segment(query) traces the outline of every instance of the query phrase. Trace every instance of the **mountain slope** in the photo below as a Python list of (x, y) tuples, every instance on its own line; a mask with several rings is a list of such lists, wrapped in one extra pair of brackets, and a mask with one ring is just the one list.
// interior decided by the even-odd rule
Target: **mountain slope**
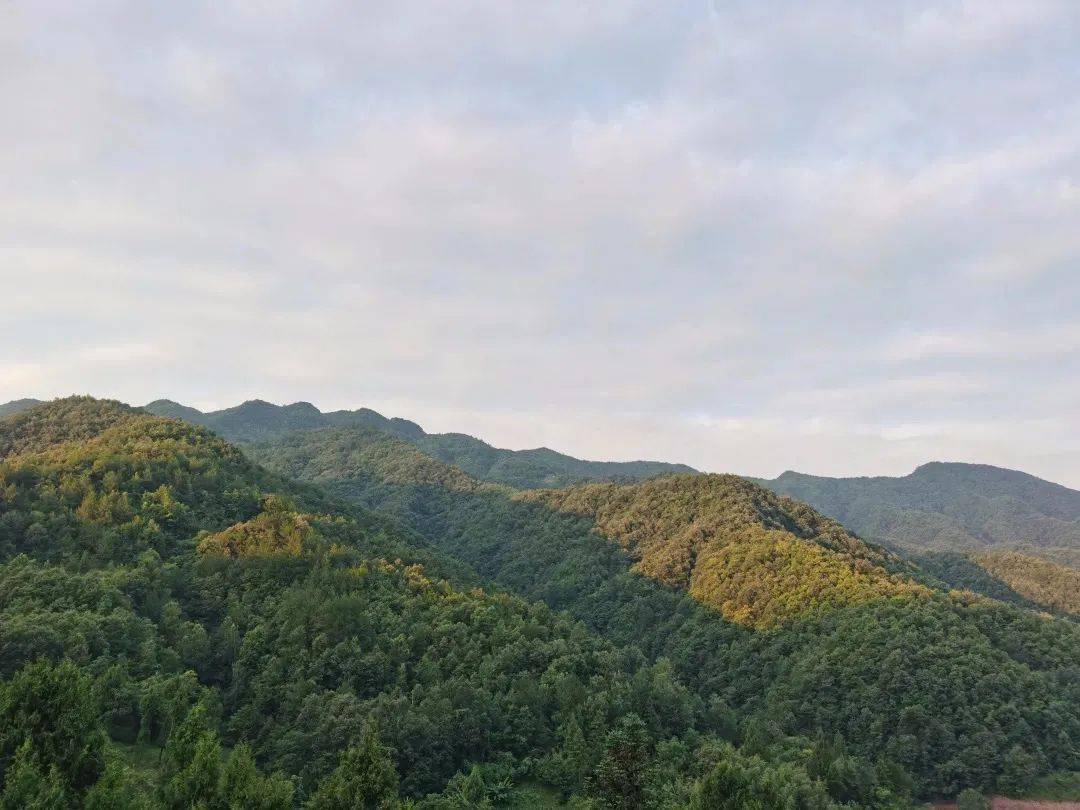
[(937, 592), (918, 570), (887, 552), (864, 543), (810, 509), (731, 476), (674, 476), (635, 484), (579, 486), (562, 491), (519, 492), (477, 480), (422, 453), (415, 446), (372, 431), (343, 429), (295, 433), (249, 448), (256, 458), (283, 474), (315, 482), (333, 493), (394, 514), (439, 547), (503, 586), (571, 614), (616, 643), (637, 645), (650, 660), (669, 659), (678, 677), (706, 700), (720, 699), (735, 711), (743, 737), (767, 750), (788, 735), (839, 735), (847, 753), (910, 771), (921, 796), (952, 795), (966, 784), (1022, 791), (1006, 777), (1036, 760), (1048, 769), (1075, 769), (1080, 738), (1080, 683), (1074, 673), (1080, 650), (1080, 628), (1070, 622), (1043, 619), (1028, 611), (968, 594)]
[(27, 409), (32, 407), (41, 403), (40, 400), (26, 398), (12, 401), (6, 403), (0, 404), (0, 419)]
[[(736, 476), (702, 475), (665, 476), (636, 484), (591, 484), (563, 490), (518, 491), (479, 481), (403, 442), (375, 432), (343, 429), (296, 434), (251, 447), (252, 456), (291, 477), (314, 482), (372, 508), (394, 512), (431, 538), (465, 530), (465, 524), (455, 529), (448, 522), (474, 520), (479, 512), (487, 512), (480, 534), (498, 531), (504, 543), (520, 548), (544, 544), (544, 535), (553, 523), (560, 523), (582, 543), (595, 543), (597, 535), (609, 539), (630, 562), (626, 567), (667, 587), (685, 591), (736, 624), (765, 627), (832, 606), (926, 589), (913, 580), (920, 572), (892, 553), (869, 546), (803, 504), (780, 497)], [(467, 562), (490, 574), (490, 561), (466, 555)], [(496, 530), (490, 523), (506, 512), (506, 526)], [(462, 555), (465, 550), (454, 545), (450, 553)]]
[(144, 409), (157, 415), (180, 419), (208, 427), (230, 441), (249, 442), (269, 440), (295, 430), (346, 426), (373, 429), (413, 443), (430, 456), (458, 467), (476, 478), (518, 487), (558, 486), (587, 481), (645, 478), (664, 473), (693, 472), (692, 468), (683, 465), (649, 461), (607, 462), (584, 461), (544, 448), (516, 451), (492, 447), (479, 439), (460, 433), (428, 434), (419, 425), (404, 419), (385, 417), (370, 409), (322, 413), (310, 403), (296, 403), (280, 407), (257, 399), (217, 412), (204, 413), (168, 400), (160, 400), (147, 404)]
[(908, 476), (897, 478), (823, 478), (788, 471), (776, 479), (758, 482), (776, 492), (802, 500), (864, 536), (894, 547), (917, 551), (974, 551), (996, 549), (1027, 549), (1042, 556), (1080, 559), (1080, 492), (1019, 472), (990, 466), (936, 462), (921, 466)]
[(814, 612), (883, 597), (926, 591), (910, 578), (918, 573), (893, 554), (869, 546), (803, 504), (779, 497), (734, 475), (667, 476), (634, 485), (593, 484), (560, 491), (540, 490), (525, 497), (560, 511), (590, 516), (600, 534), (618, 542), (637, 562), (634, 569), (671, 587), (685, 590), (697, 600), (718, 610), (730, 621), (762, 628)]
[(1080, 571), (1045, 560), (1014, 552), (1002, 551), (976, 555), (973, 560), (990, 574), (997, 577), (1030, 602), (1050, 610), (1080, 616)]
[[(53, 806), (190, 806), (185, 790), (202, 790), (202, 806), (290, 807), (312, 793), (340, 762), (375, 756), (407, 797), (448, 790), (418, 806), (448, 808), (469, 780), (469, 796), (526, 804), (514, 781), (537, 781), (566, 795), (586, 792), (594, 777), (617, 789), (666, 791), (685, 806), (698, 778), (724, 756), (714, 733), (726, 727), (662, 665), (644, 665), (640, 653), (599, 640), (570, 619), (508, 595), (458, 589), (415, 562), (439, 564), (439, 558), (385, 521), (267, 471), (208, 431), (115, 403), (76, 398), (39, 406), (0, 421), (0, 721), (0, 804), (22, 807), (34, 791), (52, 796)], [(626, 780), (614, 779), (608, 766), (620, 734), (633, 734), (638, 767)], [(127, 752), (135, 742), (156, 750), (146, 781), (130, 768)], [(696, 753), (677, 762), (655, 755), (660, 743)], [(349, 753), (375, 727), (381, 743)], [(805, 777), (814, 788), (829, 806), (823, 785)]]

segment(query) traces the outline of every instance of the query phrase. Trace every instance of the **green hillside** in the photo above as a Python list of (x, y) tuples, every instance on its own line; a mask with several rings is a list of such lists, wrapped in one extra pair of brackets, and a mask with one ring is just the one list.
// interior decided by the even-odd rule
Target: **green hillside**
[(27, 409), (41, 403), (37, 399), (24, 398), (0, 404), (0, 419)]
[(337, 797), (366, 797), (367, 806), (394, 807), (407, 799), (419, 807), (522, 806), (541, 799), (608, 802), (612, 806), (685, 807), (703, 793), (699, 780), (716, 768), (732, 768), (819, 808), (833, 805), (803, 746), (737, 752), (728, 715), (681, 684), (669, 665), (590, 635), (580, 624), (539, 604), (472, 586), (460, 590), (437, 574), (445, 558), (381, 519), (268, 472), (207, 431), (110, 402), (71, 398), (34, 408), (0, 421), (0, 801), (3, 807), (333, 807)]
[(322, 413), (308, 402), (278, 406), (257, 399), (222, 411), (204, 413), (168, 400), (159, 400), (145, 405), (145, 410), (157, 415), (180, 419), (208, 427), (232, 442), (256, 442), (272, 439), (296, 430), (331, 427), (361, 427), (379, 431), (414, 444), (429, 456), (456, 466), (476, 478), (523, 488), (566, 485), (579, 482), (646, 478), (660, 474), (694, 471), (685, 465), (649, 461), (609, 462), (584, 461), (546, 448), (515, 451), (494, 447), (474, 437), (458, 433), (428, 434), (419, 425), (404, 419), (385, 417), (370, 409)]
[(829, 478), (786, 472), (775, 480), (758, 482), (772, 490), (807, 503), (865, 537), (900, 549), (953, 552), (1013, 549), (1070, 564), (1080, 564), (1080, 492), (1017, 471), (982, 465), (937, 462), (923, 465), (906, 477)]
[(317, 483), (329, 492), (397, 516), (445, 552), (465, 562), (500, 585), (568, 612), (616, 644), (637, 644), (648, 660), (669, 660), (677, 676), (704, 700), (720, 700), (731, 709), (745, 749), (769, 751), (783, 739), (838, 735), (846, 754), (874, 763), (879, 775), (895, 767), (912, 775), (914, 791), (923, 796), (950, 795), (969, 785), (1018, 793), (1037, 771), (1075, 768), (1080, 727), (1076, 665), (1080, 651), (1080, 627), (999, 602), (935, 589), (934, 579), (882, 549), (864, 543), (815, 511), (732, 476), (678, 476), (631, 484), (588, 485), (563, 491), (520, 492), (482, 482), (423, 454), (414, 446), (371, 431), (341, 429), (291, 434), (250, 449), (257, 460), (288, 476)]

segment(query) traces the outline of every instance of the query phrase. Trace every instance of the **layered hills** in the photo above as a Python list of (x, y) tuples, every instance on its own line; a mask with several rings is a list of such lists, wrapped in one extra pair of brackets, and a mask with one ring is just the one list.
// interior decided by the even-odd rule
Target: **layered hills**
[(229, 409), (204, 413), (168, 400), (159, 400), (146, 405), (144, 409), (157, 415), (177, 418), (208, 427), (231, 441), (250, 442), (274, 439), (294, 430), (324, 427), (363, 427), (386, 433), (414, 444), (427, 455), (458, 467), (478, 479), (522, 487), (558, 486), (587, 481), (645, 478), (659, 474), (694, 471), (685, 465), (648, 461), (614, 462), (585, 461), (545, 448), (515, 451), (494, 447), (474, 437), (459, 433), (429, 434), (413, 421), (397, 418), (389, 418), (369, 409), (323, 413), (309, 403), (302, 402), (280, 407), (260, 400), (253, 400)]
[(940, 575), (861, 538), (809, 506), (734, 476), (683, 474), (526, 490), (471, 474), (382, 425), (250, 426), (240, 449), (177, 413), (168, 419), (112, 402), (75, 398), (29, 407), (0, 421), (0, 781), (4, 805), (23, 806), (57, 796), (61, 806), (330, 807), (338, 797), (365, 796), (369, 806), (715, 808), (750, 795), (770, 808), (901, 807), (971, 787), (1025, 796), (1044, 778), (1067, 781), (1080, 767), (1080, 625), (1028, 608), (1047, 598), (1035, 585), (1050, 576), (1028, 562), (986, 558), (982, 572), (1010, 579), (1009, 602), (952, 589)]
[(682, 685), (667, 666), (586, 632), (580, 623), (507, 593), (479, 589), (461, 566), (388, 521), (261, 468), (208, 430), (110, 402), (77, 397), (34, 407), (0, 421), (0, 802), (4, 807), (335, 807), (354, 799), (372, 807), (413, 807), (562, 806), (563, 798), (614, 797), (625, 806), (684, 806), (700, 801), (700, 780), (723, 762), (825, 807), (834, 805), (824, 784), (790, 756), (778, 762), (732, 748), (729, 718)]
[(758, 481), (771, 490), (805, 502), (867, 538), (899, 548), (917, 551), (984, 551), (996, 549), (1027, 550), (1040, 556), (1065, 562), (1080, 560), (1080, 492), (1017, 471), (986, 465), (935, 462), (923, 465), (904, 477), (830, 478), (787, 472), (773, 480)]
[[(733, 476), (669, 476), (636, 483), (585, 484), (559, 490), (518, 491), (477, 480), (399, 440), (373, 431), (339, 429), (295, 433), (249, 447), (252, 456), (285, 475), (313, 482), (342, 497), (398, 517), (444, 552), (467, 563), (503, 587), (571, 613), (595, 632), (618, 643), (638, 645), (649, 659), (670, 661), (678, 677), (703, 698), (722, 698), (755, 734), (839, 734), (854, 755), (893, 761), (914, 775), (918, 791), (930, 796), (999, 778), (1025, 756), (1017, 731), (1047, 723), (1021, 709), (1022, 723), (1009, 719), (1017, 689), (1058, 713), (1077, 696), (1071, 674), (1080, 641), (1080, 627), (965, 592), (952, 591), (937, 578), (885, 549), (864, 542), (812, 509)], [(1071, 718), (1051, 734), (1070, 751), (1080, 729)]]

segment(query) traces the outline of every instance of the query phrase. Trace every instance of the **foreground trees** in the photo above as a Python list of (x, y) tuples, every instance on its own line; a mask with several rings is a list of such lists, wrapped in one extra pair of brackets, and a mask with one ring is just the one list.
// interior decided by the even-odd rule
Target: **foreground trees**
[[(625, 554), (581, 518), (486, 490), (459, 498), (440, 491), (410, 502), (448, 532), (440, 549), (382, 519), (276, 477), (204, 431), (107, 403), (76, 399), (0, 425), (0, 796), (6, 806), (273, 808), (315, 806), (448, 808), (547, 805), (679, 808), (756, 792), (778, 807), (898, 806), (914, 792), (954, 794), (967, 785), (1008, 784), (1019, 790), (1037, 774), (1075, 763), (1078, 731), (1075, 627), (984, 603), (960, 603), (904, 590), (763, 629), (731, 625), (681, 592), (629, 571)], [(484, 589), (460, 559), (527, 598)]]

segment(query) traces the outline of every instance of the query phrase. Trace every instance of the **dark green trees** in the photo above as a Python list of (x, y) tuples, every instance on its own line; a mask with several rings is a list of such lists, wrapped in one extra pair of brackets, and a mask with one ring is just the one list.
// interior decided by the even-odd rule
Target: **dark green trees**
[(195, 807), (211, 810), (230, 810), (235, 807), (250, 810), (289, 810), (292, 806), (294, 789), (291, 781), (279, 776), (264, 777), (257, 768), (247, 745), (239, 744), (223, 761), (221, 748), (216, 732), (211, 729), (209, 713), (205, 705), (197, 705), (171, 734), (165, 750), (165, 761), (161, 798), (166, 807), (178, 810)]
[(618, 810), (629, 810), (643, 806), (646, 771), (650, 756), (648, 736), (643, 721), (634, 714), (621, 719), (614, 729), (606, 736), (602, 757), (590, 782), (590, 790), (605, 806)]
[(5, 784), (11, 779), (13, 789), (24, 795), (50, 796), (59, 793), (81, 796), (99, 778), (105, 768), (104, 753), (105, 737), (99, 720), (98, 707), (90, 678), (68, 660), (54, 666), (46, 660), (28, 664), (0, 689), (0, 764)]
[(380, 743), (376, 727), (369, 724), (359, 745), (347, 749), (342, 755), (338, 767), (320, 783), (319, 787), (308, 803), (310, 810), (390, 810), (399, 806), (397, 789), (398, 785), (398, 775), (386, 749)]

